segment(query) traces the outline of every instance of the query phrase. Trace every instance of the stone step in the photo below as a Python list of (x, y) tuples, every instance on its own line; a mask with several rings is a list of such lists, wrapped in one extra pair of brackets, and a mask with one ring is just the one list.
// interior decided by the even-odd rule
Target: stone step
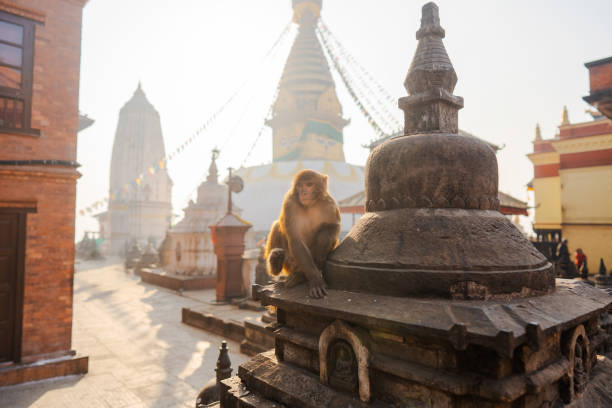
[(222, 389), (221, 393), (222, 403), (224, 408), (285, 408), (285, 405), (267, 399), (249, 391), (246, 388), (238, 376), (234, 376), (221, 382)]
[(273, 350), (271, 350), (256, 356), (239, 367), (238, 376), (222, 381), (222, 407), (240, 408), (263, 407), (279, 407), (314, 408), (326, 407), (330, 408), (349, 407), (357, 408), (374, 407), (388, 407), (388, 405), (378, 401), (373, 401), (367, 404), (352, 396), (334, 390), (322, 384), (318, 376), (277, 360)]
[(274, 333), (266, 328), (267, 324), (262, 321), (261, 317), (260, 319), (244, 322), (245, 332), (245, 338), (240, 347), (240, 351), (244, 354), (251, 356), (255, 355), (275, 347), (275, 337)]
[(88, 362), (89, 360), (87, 356), (71, 355), (58, 358), (39, 361), (31, 363), (20, 363), (12, 364), (0, 368), (0, 387), (28, 382), (37, 381), (57, 377), (81, 374), (86, 374), (88, 371)]
[(216, 287), (216, 275), (198, 276), (187, 276), (171, 274), (159, 269), (145, 269), (140, 270), (140, 277), (142, 282), (151, 284), (169, 289), (178, 291), (189, 290), (195, 290), (210, 289)]
[(224, 320), (211, 314), (188, 308), (182, 308), (182, 322), (193, 327), (199, 328), (238, 342), (242, 342), (245, 337), (245, 329), (243, 324), (230, 320)]
[(266, 307), (261, 305), (260, 301), (255, 301), (250, 299), (246, 299), (237, 303), (237, 306), (241, 309), (246, 309), (256, 311), (265, 311)]

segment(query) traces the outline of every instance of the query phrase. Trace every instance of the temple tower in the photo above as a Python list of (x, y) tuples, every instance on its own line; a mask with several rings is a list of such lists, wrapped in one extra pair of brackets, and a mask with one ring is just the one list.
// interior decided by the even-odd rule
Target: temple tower
[(349, 123), (342, 116), (342, 108), (337, 97), (333, 80), (323, 50), (315, 32), (323, 0), (293, 0), (293, 21), (299, 25), (299, 31), (288, 58), (280, 82), (278, 95), (273, 108), (273, 118), (266, 123), (273, 129), (273, 161), (321, 160), (344, 161), (342, 129)]
[(105, 238), (110, 240), (110, 245), (106, 248), (112, 253), (119, 253), (123, 251), (127, 242), (134, 239), (142, 242), (151, 239), (160, 244), (169, 225), (172, 210), (171, 203), (172, 182), (161, 160), (165, 158), (165, 151), (159, 114), (148, 100), (139, 83), (132, 97), (122, 108), (120, 112), (113, 146), (110, 177), (110, 201), (108, 214), (100, 219), (106, 219)]

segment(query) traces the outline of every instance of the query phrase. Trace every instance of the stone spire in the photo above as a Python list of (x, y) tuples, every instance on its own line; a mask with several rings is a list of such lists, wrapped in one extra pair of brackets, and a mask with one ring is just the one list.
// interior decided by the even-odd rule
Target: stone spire
[(216, 164), (216, 158), (217, 158), (219, 154), (219, 150), (216, 148), (214, 148), (211, 153), (211, 163), (209, 167), (209, 173), (207, 177), (207, 183), (209, 183), (218, 184), (218, 170)]
[(445, 132), (456, 133), (458, 129), (458, 110), (463, 107), (463, 99), (452, 94), (457, 80), (457, 76), (442, 41), (445, 35), (444, 29), (440, 26), (439, 11), (436, 4), (431, 2), (424, 5), (422, 9), (421, 28), (416, 32), (416, 37), (419, 42), (404, 84), (409, 96), (400, 98), (399, 107), (405, 112), (405, 135), (427, 132)]
[(458, 111), (463, 105), (463, 99), (451, 94), (458, 79), (442, 43), (444, 32), (440, 25), (437, 6), (431, 2), (424, 6), (420, 30), (416, 33), (419, 43), (405, 83), (410, 95), (398, 101), (405, 114), (405, 135), (388, 140), (371, 151), (366, 167), (366, 212), (330, 256), (326, 265), (325, 279), (331, 289), (372, 293), (393, 296), (441, 297), (455, 299), (487, 299), (493, 297), (517, 297), (548, 293), (554, 286), (554, 276), (551, 265), (498, 210), (498, 168), (495, 153), (486, 143), (475, 137), (458, 135)]
[(564, 106), (563, 108), (561, 121), (560, 126), (565, 126), (570, 124), (569, 116), (567, 106)]
[(536, 123), (535, 134), (534, 142), (542, 141), (541, 131), (539, 123)]

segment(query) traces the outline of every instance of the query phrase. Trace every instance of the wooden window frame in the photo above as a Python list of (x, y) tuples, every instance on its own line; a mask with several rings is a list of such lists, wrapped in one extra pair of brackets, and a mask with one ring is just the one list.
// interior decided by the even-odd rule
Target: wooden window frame
[[(23, 27), (23, 44), (21, 45), (0, 40), (0, 44), (4, 44), (12, 46), (19, 46), (22, 50), (22, 63), (20, 68), (21, 72), (21, 88), (17, 89), (8, 87), (0, 86), (0, 98), (7, 98), (23, 101), (23, 114), (21, 128), (11, 127), (0, 125), (0, 133), (6, 133), (40, 137), (40, 130), (32, 128), (31, 124), (32, 116), (33, 82), (35, 38), (35, 29), (36, 21), (16, 15), (0, 10), (0, 20), (19, 25)], [(9, 68), (18, 68), (7, 64), (0, 64)]]

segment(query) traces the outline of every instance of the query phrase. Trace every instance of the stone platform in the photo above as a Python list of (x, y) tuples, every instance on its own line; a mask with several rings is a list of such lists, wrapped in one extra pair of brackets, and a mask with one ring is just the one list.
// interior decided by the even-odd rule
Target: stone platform
[(140, 270), (140, 277), (143, 282), (151, 284), (173, 290), (198, 290), (215, 288), (217, 281), (216, 275), (198, 276), (188, 276), (171, 274), (160, 269), (150, 269), (144, 268)]
[(89, 360), (87, 356), (69, 355), (63, 357), (23, 364), (19, 363), (6, 366), (0, 368), (0, 387), (51, 378), (68, 376), (69, 375), (86, 374), (88, 371), (88, 364)]
[[(605, 345), (612, 343), (612, 335), (599, 325), (600, 319), (612, 306), (609, 294), (579, 281), (558, 279), (555, 291), (547, 295), (507, 300), (465, 301), (445, 299), (403, 298), (330, 289), (326, 299), (308, 298), (306, 286), (287, 288), (278, 285), (267, 286), (261, 293), (262, 303), (277, 307), (279, 328), (275, 332), (275, 352), (262, 353), (239, 368), (238, 376), (225, 381), (223, 407), (264, 406), (270, 401), (280, 402), (289, 406), (316, 407), (321, 406), (359, 406), (367, 401), (370, 406), (397, 406), (408, 402), (430, 401), (433, 406), (537, 406), (558, 399), (574, 402), (574, 394), (589, 390), (577, 370), (584, 369), (587, 375), (595, 376), (597, 359), (595, 351), (604, 351)], [(337, 365), (338, 342), (347, 344), (354, 354), (351, 380), (333, 378)], [(611, 392), (600, 389), (595, 398), (612, 398)], [(584, 367), (577, 363), (576, 348), (582, 348)], [(334, 405), (338, 394), (348, 399)], [(250, 390), (249, 398), (243, 398), (246, 390)], [(609, 371), (610, 365), (608, 361), (604, 371)]]

